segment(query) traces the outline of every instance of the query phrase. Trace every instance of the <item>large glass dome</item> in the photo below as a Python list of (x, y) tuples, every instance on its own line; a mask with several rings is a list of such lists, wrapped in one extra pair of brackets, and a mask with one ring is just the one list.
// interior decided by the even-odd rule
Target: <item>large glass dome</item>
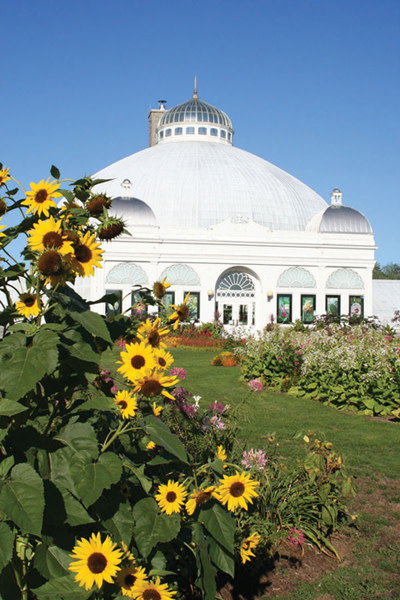
[(169, 109), (162, 117), (159, 124), (159, 127), (170, 124), (187, 121), (192, 122), (194, 121), (199, 122), (214, 123), (232, 129), (232, 124), (228, 116), (221, 110), (203, 101), (196, 97), (194, 97), (188, 101)]

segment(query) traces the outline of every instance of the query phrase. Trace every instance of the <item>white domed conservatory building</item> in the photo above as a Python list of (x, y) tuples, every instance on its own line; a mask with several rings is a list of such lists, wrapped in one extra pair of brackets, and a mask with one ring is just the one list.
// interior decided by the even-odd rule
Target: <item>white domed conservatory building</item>
[(192, 99), (168, 110), (160, 102), (160, 108), (149, 112), (149, 148), (127, 157), (99, 171), (94, 177), (111, 180), (95, 188), (113, 198), (112, 212), (125, 220), (131, 236), (123, 235), (105, 246), (103, 269), (97, 269), (95, 277), (80, 279), (78, 291), (89, 300), (101, 297), (105, 291), (117, 292), (122, 300), (118, 305), (102, 307), (104, 311), (127, 310), (139, 298), (135, 292), (139, 286), (152, 287), (154, 281), (166, 278), (171, 285), (165, 299), (167, 304), (180, 304), (190, 291), (191, 317), (199, 322), (213, 321), (217, 313), (223, 324), (260, 330), (270, 321), (285, 323), (299, 319), (307, 323), (316, 315), (331, 313), (372, 315), (372, 275), (375, 247), (372, 229), (366, 217), (359, 212), (342, 204), (342, 192), (333, 189), (330, 205), (304, 183), (267, 161), (233, 145), (234, 131), (229, 117), (221, 110), (199, 99), (195, 88)]

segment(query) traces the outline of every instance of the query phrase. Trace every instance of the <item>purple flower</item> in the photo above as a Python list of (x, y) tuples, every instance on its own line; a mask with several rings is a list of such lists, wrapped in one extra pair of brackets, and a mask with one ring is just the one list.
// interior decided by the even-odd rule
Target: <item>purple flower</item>
[(215, 402), (210, 405), (208, 410), (211, 412), (218, 414), (223, 414), (223, 413), (225, 409), (224, 404)]
[(193, 419), (196, 415), (198, 410), (195, 404), (190, 404), (182, 407), (182, 411), (190, 418)]

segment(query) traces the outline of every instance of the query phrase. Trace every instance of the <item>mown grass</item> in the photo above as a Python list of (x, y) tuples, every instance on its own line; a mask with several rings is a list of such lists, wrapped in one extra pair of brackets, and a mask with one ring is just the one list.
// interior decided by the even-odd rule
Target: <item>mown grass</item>
[(277, 439), (281, 444), (282, 455), (295, 458), (303, 444), (301, 440), (293, 439), (297, 432), (311, 430), (325, 435), (325, 439), (331, 442), (343, 457), (348, 468), (357, 477), (380, 477), (397, 478), (400, 474), (399, 423), (378, 420), (365, 416), (338, 410), (314, 401), (289, 396), (285, 394), (265, 391), (253, 393), (240, 379), (240, 369), (236, 367), (214, 367), (209, 364), (216, 352), (204, 350), (200, 351), (177, 348), (172, 350), (175, 360), (175, 365), (187, 369), (187, 378), (182, 384), (194, 394), (202, 396), (202, 402), (206, 404), (216, 401), (229, 403), (236, 412), (240, 427), (240, 435), (249, 445), (260, 447), (271, 433), (275, 432)]
[(360, 514), (355, 526), (347, 532), (350, 542), (347, 556), (341, 565), (333, 562), (331, 570), (314, 581), (301, 583), (288, 595), (267, 595), (284, 600), (356, 600), (400, 599), (400, 525), (399, 521), (400, 501), (400, 447), (399, 442), (400, 424), (337, 410), (313, 401), (291, 397), (285, 394), (269, 392), (251, 392), (240, 379), (240, 368), (211, 367), (210, 360), (218, 351), (176, 348), (172, 350), (175, 360), (175, 365), (187, 369), (187, 379), (181, 383), (194, 394), (202, 396), (202, 403), (207, 404), (216, 401), (230, 404), (239, 422), (239, 436), (251, 447), (262, 447), (267, 436), (275, 432), (281, 454), (294, 461), (304, 450), (302, 440), (293, 438), (298, 431), (313, 431), (324, 434), (325, 439), (333, 443), (336, 451), (343, 456), (347, 471), (355, 478), (358, 492), (352, 508)]

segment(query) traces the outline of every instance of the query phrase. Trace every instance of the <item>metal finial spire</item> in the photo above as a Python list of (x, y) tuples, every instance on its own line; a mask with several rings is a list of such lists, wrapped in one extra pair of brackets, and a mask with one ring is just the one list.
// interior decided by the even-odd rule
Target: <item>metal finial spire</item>
[(194, 79), (194, 85), (193, 98), (198, 98), (197, 89), (197, 76), (195, 76)]

